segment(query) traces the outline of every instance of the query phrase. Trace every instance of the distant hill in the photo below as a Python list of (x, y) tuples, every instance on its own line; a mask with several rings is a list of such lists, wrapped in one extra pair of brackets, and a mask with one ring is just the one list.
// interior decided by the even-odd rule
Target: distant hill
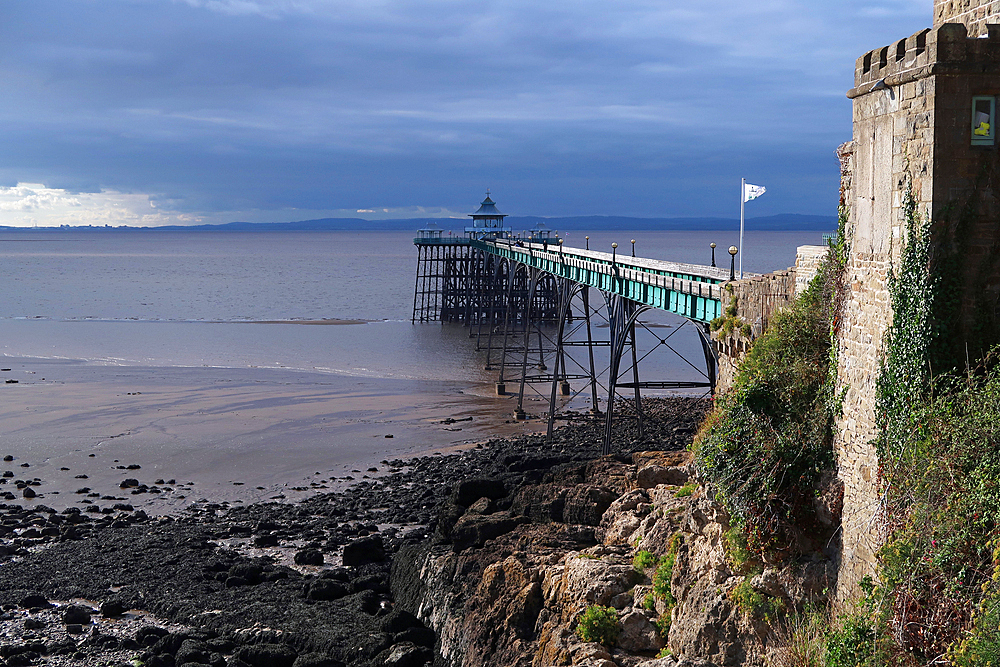
[[(29, 228), (0, 226), (3, 232), (29, 231), (33, 232), (90, 231), (98, 232), (115, 231), (211, 231), (215, 232), (238, 231), (394, 231), (417, 230), (432, 222), (437, 223), (443, 230), (462, 231), (470, 221), (466, 219), (444, 218), (429, 218), (386, 220), (366, 220), (358, 218), (327, 218), (323, 219), (277, 223), (260, 223), (238, 222), (189, 226), (135, 227), (70, 226)], [(702, 217), (672, 218), (642, 218), (618, 216), (586, 216), (547, 218), (532, 216), (508, 216), (505, 222), (516, 232), (530, 229), (541, 221), (552, 230), (611, 230), (616, 229), (641, 231), (650, 230), (713, 230), (738, 228), (739, 219)], [(748, 229), (772, 231), (798, 230), (809, 231), (833, 231), (837, 226), (836, 216), (781, 214), (747, 219), (746, 224)]]

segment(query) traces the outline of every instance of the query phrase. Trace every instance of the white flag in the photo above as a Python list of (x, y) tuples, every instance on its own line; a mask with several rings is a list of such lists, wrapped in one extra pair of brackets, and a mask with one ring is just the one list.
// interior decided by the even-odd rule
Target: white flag
[(750, 201), (762, 195), (766, 192), (766, 188), (763, 186), (754, 185), (747, 183), (744, 184), (743, 201), (746, 202)]

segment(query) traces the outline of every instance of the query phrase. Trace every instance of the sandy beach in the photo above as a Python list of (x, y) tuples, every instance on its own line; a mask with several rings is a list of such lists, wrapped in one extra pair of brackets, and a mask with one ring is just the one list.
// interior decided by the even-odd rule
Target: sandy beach
[[(343, 488), (356, 480), (386, 472), (380, 461), (454, 450), (491, 437), (533, 432), (544, 427), (538, 422), (512, 423), (510, 398), (490, 396), (490, 388), (463, 382), (372, 379), (274, 369), (190, 368), (98, 365), (78, 361), (0, 357), (0, 456), (14, 457), (0, 466), (22, 480), (37, 480), (35, 502), (59, 509), (103, 496), (119, 496), (154, 513), (171, 513), (197, 500), (248, 502), (278, 498), (297, 500), (317, 492)], [(156, 490), (136, 495), (119, 486), (127, 477)], [(22, 494), (10, 485), (0, 489), (14, 492), (20, 502)]]

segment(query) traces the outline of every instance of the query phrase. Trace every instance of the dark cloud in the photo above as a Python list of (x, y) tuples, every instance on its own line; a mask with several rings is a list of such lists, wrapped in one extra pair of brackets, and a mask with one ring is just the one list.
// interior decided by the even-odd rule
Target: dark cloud
[(146, 193), (185, 212), (217, 213), (224, 222), (228, 211), (328, 210), (421, 205), (465, 209), (490, 185), (511, 212), (525, 214), (730, 215), (740, 176), (768, 185), (768, 195), (753, 204), (761, 215), (775, 212), (830, 213), (836, 204), (838, 170), (832, 150), (850, 135), (850, 104), (843, 95), (851, 85), (855, 57), (930, 24), (931, 0), (819, 3), (809, 0), (751, 0), (685, 5), (657, 0), (602, 1), (335, 0), (44, 0), (5, 4), (0, 17), (0, 71), (6, 92), (0, 99), (0, 185), (35, 182), (58, 188)]

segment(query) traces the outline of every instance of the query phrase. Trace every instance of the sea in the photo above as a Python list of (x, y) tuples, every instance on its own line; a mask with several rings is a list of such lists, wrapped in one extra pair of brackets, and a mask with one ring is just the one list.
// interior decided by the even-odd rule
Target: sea
[[(67, 230), (0, 232), (0, 354), (11, 357), (73, 360), (98, 365), (277, 369), (372, 378), (493, 382), (497, 372), (484, 370), (483, 356), (465, 328), (455, 324), (411, 323), (417, 253), (411, 233), (392, 231), (289, 231), (239, 232), (71, 229)], [(633, 239), (637, 256), (704, 264), (711, 262), (709, 242), (717, 243), (717, 263), (728, 266), (727, 247), (738, 242), (738, 229), (711, 231), (571, 231), (564, 234), (566, 247), (584, 247), (608, 250), (617, 241), (619, 252), (630, 253)], [(747, 231), (742, 254), (745, 272), (766, 272), (794, 265), (796, 246), (822, 244), (820, 231)], [(692, 379), (691, 358), (701, 355), (696, 332), (673, 338), (674, 353), (652, 354), (646, 363), (655, 379)], [(680, 327), (684, 321), (670, 314), (650, 312), (646, 318), (662, 328)], [(300, 322), (343, 319), (362, 323), (337, 326), (303, 326)]]

